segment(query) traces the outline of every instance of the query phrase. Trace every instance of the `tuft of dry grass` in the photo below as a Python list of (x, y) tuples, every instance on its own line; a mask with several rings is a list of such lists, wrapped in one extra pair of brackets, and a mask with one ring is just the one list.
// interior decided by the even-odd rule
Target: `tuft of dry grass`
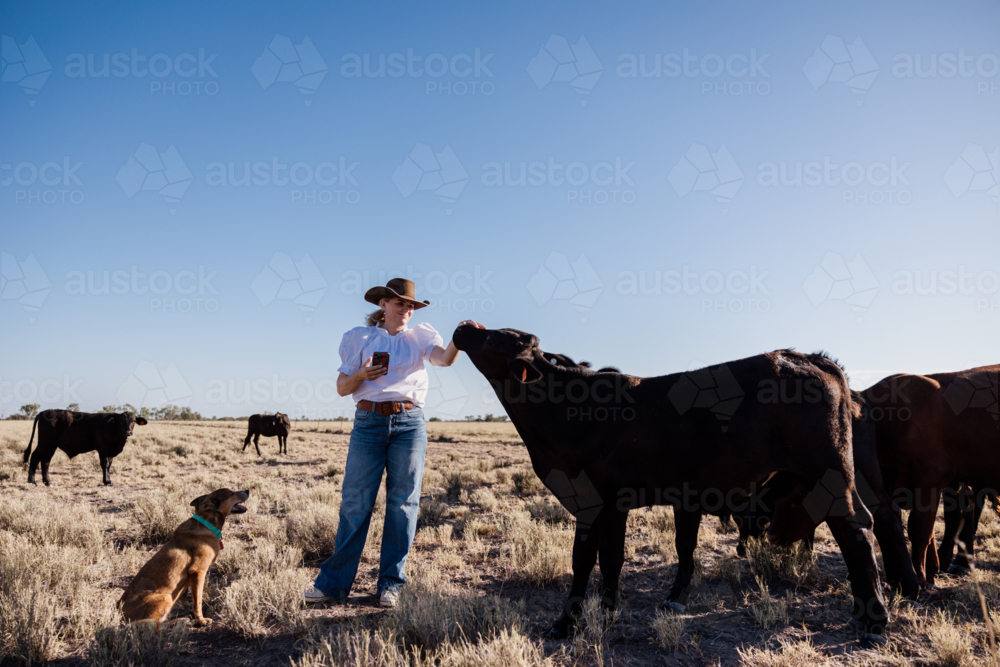
[(803, 641), (795, 641), (779, 639), (779, 648), (775, 650), (750, 647), (746, 649), (738, 648), (737, 651), (741, 659), (741, 664), (747, 667), (813, 667), (828, 664), (823, 656), (808, 639)]
[(953, 616), (940, 609), (930, 623), (928, 630), (928, 637), (935, 660), (934, 664), (940, 667), (966, 667), (975, 663), (969, 634), (961, 629)]
[(512, 472), (510, 478), (516, 492), (521, 495), (533, 495), (541, 492), (543, 487), (539, 479), (532, 470), (517, 470)]
[(386, 627), (402, 640), (431, 651), (464, 638), (490, 641), (503, 631), (522, 633), (524, 603), (516, 604), (506, 599), (490, 595), (482, 596), (461, 589), (443, 578), (438, 570), (428, 570), (413, 577), (406, 587), (401, 590), (398, 603), (391, 614)]
[(679, 647), (682, 639), (686, 620), (684, 616), (679, 615), (658, 610), (655, 615), (652, 624), (653, 629), (656, 634), (657, 641), (660, 647), (668, 651), (674, 651)]
[(91, 667), (169, 667), (175, 660), (182, 646), (186, 643), (189, 633), (187, 621), (177, 621), (159, 626), (154, 623), (136, 623), (102, 629), (97, 632), (89, 648), (89, 663)]
[(787, 592), (785, 599), (773, 598), (766, 582), (758, 574), (756, 581), (759, 591), (759, 600), (749, 608), (756, 626), (767, 630), (780, 622), (788, 624), (788, 613), (791, 603), (791, 591)]
[(226, 570), (234, 570), (239, 576), (225, 588), (222, 600), (228, 626), (242, 636), (250, 638), (265, 636), (274, 628), (291, 629), (301, 621), (299, 613), (304, 606), (302, 592), (308, 586), (310, 578), (305, 570), (298, 569), (302, 558), (300, 550), (291, 546), (279, 548), (269, 544), (261, 544), (255, 549), (242, 549), (234, 557), (235, 563), (226, 565)]
[(801, 541), (790, 547), (782, 547), (773, 544), (765, 538), (749, 538), (746, 548), (747, 560), (751, 573), (769, 583), (789, 582), (797, 587), (816, 580), (816, 557), (814, 552), (806, 547), (805, 542)]
[[(59, 627), (56, 601), (41, 580), (36, 578), (27, 583), (23, 582), (0, 592), (0, 646), (4, 653), (16, 658), (26, 665), (43, 664), (56, 657), (63, 640), (63, 632)], [(6, 581), (3, 589), (8, 588)]]
[(573, 534), (573, 530), (556, 526), (552, 526), (532, 520), (528, 512), (516, 511), (503, 516), (500, 523), (501, 542), (499, 563), (505, 570), (508, 578), (516, 578), (537, 586), (544, 586), (552, 584), (562, 575), (571, 569)]

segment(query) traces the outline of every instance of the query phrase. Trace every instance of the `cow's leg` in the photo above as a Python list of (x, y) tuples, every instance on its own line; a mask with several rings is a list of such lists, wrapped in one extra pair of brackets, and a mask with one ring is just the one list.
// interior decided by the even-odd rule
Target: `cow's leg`
[(589, 578), (597, 560), (598, 550), (599, 527), (595, 525), (584, 525), (578, 522), (575, 531), (572, 560), (573, 578), (568, 599), (561, 615), (554, 623), (548, 633), (549, 637), (555, 639), (562, 639), (567, 637), (578, 620), (586, 593)]
[(881, 589), (881, 584), (871, 531), (873, 523), (871, 515), (861, 502), (856, 499), (854, 505), (855, 515), (847, 517), (827, 517), (827, 524), (839, 546), (848, 569), (848, 574), (854, 598), (854, 607), (852, 618), (859, 623), (866, 634), (865, 641), (879, 643), (885, 642), (873, 638), (868, 635), (882, 636), (889, 619)]
[(919, 497), (908, 519), (908, 532), (911, 544), (911, 559), (920, 588), (933, 585), (933, 574), (926, 571), (927, 553), (930, 548), (933, 537), (933, 529), (939, 497), (939, 493), (932, 493), (932, 502), (929, 509), (924, 509), (921, 505)]
[(887, 582), (892, 590), (899, 590), (906, 598), (915, 599), (919, 592), (919, 584), (906, 547), (906, 540), (900, 515), (893, 507), (891, 499), (886, 495), (879, 499), (880, 501), (874, 512), (874, 532), (882, 553)]
[(103, 484), (108, 486), (112, 484), (110, 477), (110, 459), (102, 454), (99, 454), (103, 480)]
[(35, 477), (36, 471), (40, 461), (38, 450), (37, 449), (31, 454), (29, 466), (28, 483), (33, 484), (37, 484)]
[(974, 547), (975, 537), (985, 502), (985, 498), (976, 495), (972, 509), (963, 514), (964, 523), (961, 528), (959, 538), (964, 546), (964, 550), (960, 548), (956, 553), (955, 562), (948, 570), (951, 574), (964, 575), (970, 571), (970, 559), (974, 554)]
[(41, 468), (43, 481), (46, 486), (51, 486), (49, 474), (49, 468), (50, 460), (43, 460), (41, 463)]
[(258, 433), (254, 435), (254, 439), (253, 440), (255, 448), (259, 457), (263, 456), (262, 455), (260, 451), (259, 446), (260, 433)]
[(287, 455), (287, 436), (279, 436), (279, 454), (283, 454)]
[(675, 544), (678, 557), (678, 568), (675, 580), (666, 600), (661, 604), (661, 608), (681, 612), (685, 609), (691, 590), (691, 581), (694, 571), (694, 552), (697, 545), (698, 530), (701, 518), (701, 512), (684, 510), (675, 507)]
[(601, 514), (598, 519), (601, 527), (598, 537), (599, 558), (602, 581), (601, 602), (604, 609), (612, 611), (616, 609), (619, 601), (619, 583), (620, 575), (625, 559), (625, 542), (628, 511), (617, 511), (609, 510)]
[(245, 451), (251, 440), (253, 433), (252, 431), (248, 431), (248, 432), (245, 438), (243, 448), (241, 451)]

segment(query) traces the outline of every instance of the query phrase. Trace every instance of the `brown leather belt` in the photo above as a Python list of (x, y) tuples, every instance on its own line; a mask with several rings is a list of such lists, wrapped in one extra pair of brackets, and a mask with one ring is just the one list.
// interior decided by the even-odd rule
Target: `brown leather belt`
[(361, 409), (370, 411), (385, 416), (395, 414), (403, 411), (412, 409), (415, 405), (410, 401), (396, 402), (374, 402), (362, 400), (357, 403), (357, 407)]

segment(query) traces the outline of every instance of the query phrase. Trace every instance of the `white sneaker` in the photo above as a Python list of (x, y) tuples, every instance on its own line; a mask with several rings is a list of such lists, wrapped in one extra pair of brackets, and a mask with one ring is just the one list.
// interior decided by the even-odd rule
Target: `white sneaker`
[(304, 598), (306, 603), (314, 603), (321, 602), (333, 599), (314, 586), (304, 592)]
[(396, 607), (398, 600), (398, 593), (393, 590), (385, 590), (381, 593), (379, 602), (382, 607)]

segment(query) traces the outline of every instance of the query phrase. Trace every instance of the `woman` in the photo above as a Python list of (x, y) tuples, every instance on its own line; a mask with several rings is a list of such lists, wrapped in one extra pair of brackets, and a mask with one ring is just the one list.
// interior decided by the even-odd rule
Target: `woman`
[[(442, 338), (431, 325), (422, 323), (409, 330), (406, 325), (415, 310), (431, 304), (415, 299), (413, 281), (395, 279), (366, 291), (365, 300), (380, 307), (367, 318), (367, 326), (354, 328), (344, 335), (340, 348), (341, 362), (336, 388), (341, 396), (352, 394), (357, 404), (346, 467), (334, 554), (323, 563), (314, 586), (304, 593), (306, 602), (347, 599), (357, 572), (382, 474), (386, 470), (386, 507), (377, 592), (381, 606), (395, 607), (399, 589), (406, 581), (404, 571), (407, 555), (415, 535), (427, 437), (422, 408), (428, 389), (428, 376), (423, 364), (427, 361), (436, 366), (452, 366), (459, 352), (452, 341), (444, 348)], [(375, 353), (389, 352), (388, 366), (371, 364)], [(467, 319), (459, 324), (486, 328), (478, 323)]]

